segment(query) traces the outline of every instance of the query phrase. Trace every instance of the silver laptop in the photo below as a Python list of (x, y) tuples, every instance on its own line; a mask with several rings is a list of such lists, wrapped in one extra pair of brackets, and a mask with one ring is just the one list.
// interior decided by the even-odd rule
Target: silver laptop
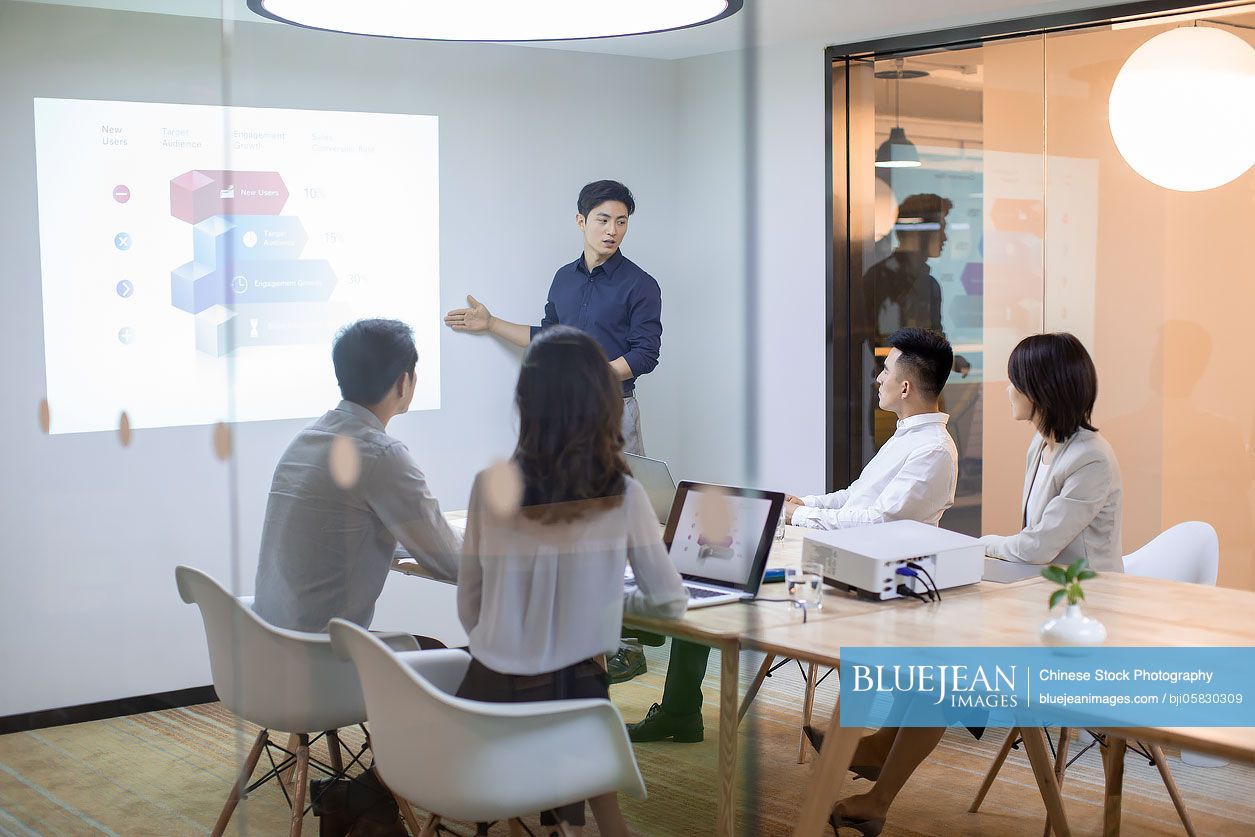
[[(703, 607), (754, 598), (760, 586), (784, 499), (783, 493), (701, 484), (683, 480), (678, 486), (668, 519), (663, 540), (689, 594), (689, 608)], [(708, 514), (714, 503), (720, 520), (716, 523), (702, 522), (703, 514)], [(711, 528), (719, 532), (712, 537)]]
[(665, 461), (647, 458), (639, 455), (627, 453), (625, 457), (632, 474), (645, 490), (660, 524), (667, 523), (676, 492), (676, 484)]
[[(1012, 583), (1036, 577), (1040, 575), (1044, 565), (1031, 564), (1007, 561), (1000, 559), (985, 557), (982, 577), (983, 581), (999, 583)], [(1066, 562), (1061, 565), (1066, 567)]]

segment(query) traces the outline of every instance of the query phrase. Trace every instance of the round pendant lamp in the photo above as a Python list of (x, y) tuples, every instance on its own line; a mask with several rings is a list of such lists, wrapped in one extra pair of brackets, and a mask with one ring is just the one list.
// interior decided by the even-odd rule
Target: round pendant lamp
[(535, 41), (601, 38), (666, 31), (706, 24), (732, 15), (741, 9), (744, 0), (632, 0), (616, 3), (595, 3), (584, 0), (360, 0), (247, 0), (248, 7), (255, 13), (282, 22), (308, 28), (348, 33), (399, 38), (453, 41)]
[(1190, 192), (1215, 188), (1238, 178), (1255, 163), (1255, 50), (1241, 38), (1223, 29), (1206, 26), (1176, 28), (1156, 35), (1133, 52), (1117, 75), (1109, 99), (1109, 121), (1113, 140), (1126, 162), (1142, 177), (1166, 189)]

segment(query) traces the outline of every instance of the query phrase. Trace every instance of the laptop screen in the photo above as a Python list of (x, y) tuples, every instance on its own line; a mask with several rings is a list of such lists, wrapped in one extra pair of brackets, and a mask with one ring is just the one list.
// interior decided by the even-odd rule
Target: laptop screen
[(676, 491), (676, 485), (665, 462), (627, 453), (625, 458), (634, 477), (639, 481), (646, 492), (660, 524), (666, 524)]
[(764, 570), (783, 503), (783, 493), (700, 484), (684, 481), (678, 487), (664, 537), (672, 560), (678, 571), (688, 580), (711, 582), (749, 592), (756, 592)]

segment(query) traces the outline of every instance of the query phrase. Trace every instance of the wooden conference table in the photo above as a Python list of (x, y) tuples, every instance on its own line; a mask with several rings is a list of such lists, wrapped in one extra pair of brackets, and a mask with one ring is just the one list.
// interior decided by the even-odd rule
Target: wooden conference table
[[(806, 622), (790, 603), (764, 601), (693, 609), (676, 621), (625, 615), (624, 624), (718, 648), (721, 654), (716, 835), (736, 834), (735, 777), (736, 773), (740, 650), (751, 650), (831, 667), (839, 666), (842, 647), (879, 646), (1039, 646), (1038, 628), (1047, 617), (1045, 604), (1051, 588), (1041, 577), (1008, 584), (981, 583), (945, 591), (942, 603), (925, 604), (914, 600), (867, 601), (826, 588), (822, 610), (808, 612)], [(1086, 583), (1086, 612), (1107, 625), (1109, 646), (1255, 646), (1255, 593), (1105, 573)], [(865, 730), (839, 727), (839, 703), (834, 707), (829, 738), (813, 766), (794, 835), (821, 835), (840, 792), (855, 746)], [(1105, 731), (1120, 750), (1127, 739), (1176, 746), (1240, 761), (1255, 762), (1255, 728), (1118, 728)], [(1042, 730), (1022, 729), (1026, 749), (1056, 835), (1066, 837), (1070, 832)], [(1104, 834), (1118, 833), (1121, 769), (1116, 759), (1105, 759), (1107, 786)], [(789, 526), (784, 540), (774, 544), (768, 567), (799, 566), (804, 530)], [(783, 585), (766, 585), (759, 593), (766, 598), (785, 596)], [(394, 569), (421, 575), (415, 564), (396, 563)]]
[[(839, 665), (842, 647), (875, 646), (1039, 646), (1038, 627), (1045, 618), (1045, 602), (1051, 588), (1042, 578), (1007, 585), (984, 583), (967, 588), (975, 594), (954, 595), (948, 590), (941, 604), (891, 606), (832, 622), (765, 627), (742, 637), (742, 647), (830, 666)], [(1115, 574), (1104, 574), (1086, 583), (1086, 614), (1100, 619), (1108, 628), (1107, 646), (1255, 646), (1255, 593)], [(1114, 754), (1104, 759), (1107, 783), (1104, 810), (1104, 834), (1119, 834), (1123, 744), (1128, 740), (1171, 745), (1248, 762), (1255, 762), (1255, 728), (1113, 728), (1102, 730), (1115, 745)], [(834, 707), (830, 732), (810, 776), (794, 835), (822, 835), (832, 807), (838, 799), (852, 755), (864, 729), (839, 727), (839, 704)], [(1021, 728), (1026, 750), (1056, 835), (1066, 837), (1070, 832), (1042, 729)]]

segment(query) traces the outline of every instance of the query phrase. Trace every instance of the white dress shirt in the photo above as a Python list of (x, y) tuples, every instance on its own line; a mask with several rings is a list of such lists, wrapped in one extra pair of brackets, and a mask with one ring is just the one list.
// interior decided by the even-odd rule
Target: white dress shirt
[[(435, 579), (454, 580), (462, 544), (443, 517), (423, 475), (404, 444), (386, 433), (380, 420), (364, 406), (344, 401), (302, 431), (287, 448), (276, 468), (267, 504), (256, 582), (255, 612), (273, 625), (294, 630), (321, 632), (332, 617), (343, 618), (365, 627), (371, 623), (376, 602), (386, 580), (398, 539)], [(361, 470), (355, 483), (346, 490), (336, 485), (329, 468), (330, 447), (336, 436), (348, 437), (356, 447)]]
[(808, 495), (801, 498), (806, 507), (795, 510), (792, 520), (793, 525), (819, 529), (838, 529), (903, 519), (938, 525), (944, 511), (953, 504), (956, 489), (958, 461), (957, 449), (946, 428), (948, 415), (938, 412), (917, 415), (898, 421), (896, 432), (881, 448), (849, 487), (827, 495)]
[[(617, 507), (593, 512), (571, 522), (544, 524), (516, 514), (504, 520), (489, 510), (482, 496), (482, 472), (472, 488), (463, 557), (458, 578), (458, 608), (473, 657), (491, 670), (505, 674), (532, 675), (556, 671), (617, 648), (624, 611), (677, 619), (687, 609), (688, 595), (663, 543), (656, 517), (643, 486), (628, 476), (622, 501)], [(624, 563), (631, 565), (637, 587), (625, 594)]]

